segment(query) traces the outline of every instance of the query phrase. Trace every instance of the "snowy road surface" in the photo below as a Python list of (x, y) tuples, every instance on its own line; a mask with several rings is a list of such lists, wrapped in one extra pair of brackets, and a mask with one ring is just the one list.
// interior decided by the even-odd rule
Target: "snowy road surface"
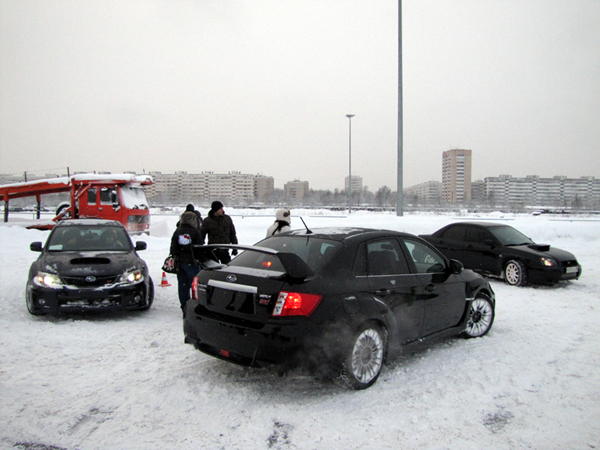
[[(582, 279), (556, 287), (516, 288), (492, 280), (497, 297), (496, 323), (485, 338), (470, 340), (450, 339), (386, 365), (376, 385), (362, 392), (349, 391), (302, 376), (280, 378), (266, 370), (249, 370), (213, 359), (184, 344), (174, 275), (168, 275), (172, 287), (160, 287), (162, 266), (177, 216), (153, 215), (151, 236), (136, 238), (149, 244), (141, 255), (148, 263), (157, 288), (154, 306), (147, 312), (87, 316), (33, 317), (25, 310), (24, 291), (28, 268), (37, 255), (29, 250), (29, 242), (46, 239), (47, 233), (12, 225), (0, 225), (0, 448), (37, 450), (176, 449), (577, 449), (600, 448), (600, 221), (557, 220), (553, 217), (511, 216), (498, 213), (477, 218), (506, 221), (540, 243), (548, 243), (575, 253), (583, 267)], [(302, 211), (308, 226), (363, 226), (401, 230), (417, 234), (433, 232), (445, 224), (465, 217), (426, 215), (355, 214), (333, 217), (322, 211)], [(241, 244), (252, 244), (262, 238), (273, 219), (272, 211), (263, 212), (226, 210), (233, 217)], [(292, 227), (303, 226), (294, 210)]]

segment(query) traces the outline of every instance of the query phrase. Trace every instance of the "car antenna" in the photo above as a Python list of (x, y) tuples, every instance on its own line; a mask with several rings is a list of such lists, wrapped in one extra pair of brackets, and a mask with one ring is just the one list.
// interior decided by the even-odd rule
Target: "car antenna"
[(307, 234), (311, 234), (313, 233), (308, 227), (301, 216), (300, 215), (300, 219), (304, 225), (306, 229), (307, 233)]

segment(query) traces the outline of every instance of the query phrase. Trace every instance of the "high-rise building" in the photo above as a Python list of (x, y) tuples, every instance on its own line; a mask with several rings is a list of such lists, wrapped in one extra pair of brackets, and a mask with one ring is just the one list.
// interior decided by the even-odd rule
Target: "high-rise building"
[[(363, 180), (361, 176), (356, 175), (352, 175), (351, 180), (351, 184), (352, 192), (354, 193), (358, 192), (358, 193), (362, 192), (363, 188)], [(347, 175), (345, 178), (345, 191), (348, 192), (349, 178)]]
[(259, 175), (254, 176), (254, 188), (255, 190), (254, 195), (256, 199), (261, 200), (269, 197), (273, 195), (274, 189), (274, 178), (269, 176)]
[(292, 199), (301, 200), (308, 194), (309, 190), (309, 183), (306, 181), (295, 180), (288, 182), (284, 186), (284, 190), (286, 198)]
[(449, 203), (464, 203), (471, 201), (471, 167), (472, 151), (463, 149), (453, 149), (443, 152), (442, 171), (442, 199)]

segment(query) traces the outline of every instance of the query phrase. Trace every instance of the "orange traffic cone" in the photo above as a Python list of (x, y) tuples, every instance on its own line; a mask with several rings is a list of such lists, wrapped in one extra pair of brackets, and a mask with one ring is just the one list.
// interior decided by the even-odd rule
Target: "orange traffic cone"
[(160, 286), (163, 287), (168, 287), (172, 285), (168, 282), (166, 275), (166, 274), (163, 270), (162, 278)]

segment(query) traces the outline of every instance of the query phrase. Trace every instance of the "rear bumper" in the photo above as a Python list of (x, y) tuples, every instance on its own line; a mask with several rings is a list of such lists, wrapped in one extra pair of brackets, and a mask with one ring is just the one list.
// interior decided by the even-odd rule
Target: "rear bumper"
[(185, 342), (193, 345), (205, 354), (240, 365), (252, 367), (281, 366), (295, 367), (302, 366), (313, 369), (317, 366), (327, 366), (341, 357), (352, 333), (351, 328), (347, 325), (338, 323), (323, 325), (315, 324), (306, 319), (279, 323), (274, 320), (259, 328), (229, 323), (202, 314), (202, 308), (196, 300), (190, 300), (187, 304), (184, 325)]

